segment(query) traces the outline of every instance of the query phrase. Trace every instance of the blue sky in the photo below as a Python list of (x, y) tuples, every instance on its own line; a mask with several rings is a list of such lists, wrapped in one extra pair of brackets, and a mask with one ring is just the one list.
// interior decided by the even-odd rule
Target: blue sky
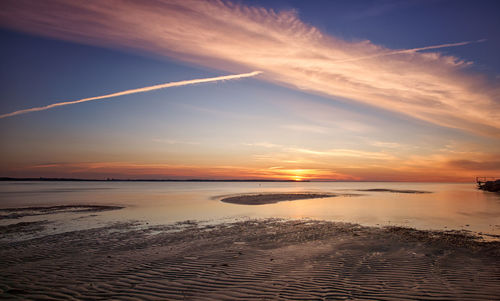
[[(79, 104), (0, 119), (1, 155), (0, 176), (27, 176), (175, 178), (264, 178), (338, 180), (425, 180), (430, 170), (439, 169), (431, 181), (468, 181), (476, 174), (499, 172), (499, 133), (495, 116), (482, 103), (498, 108), (500, 35), (499, 6), (495, 1), (264, 1), (225, 2), (222, 7), (209, 2), (172, 2), (193, 10), (171, 21), (166, 13), (160, 19), (166, 27), (178, 26), (185, 36), (173, 31), (143, 38), (137, 33), (157, 23), (135, 22), (116, 38), (96, 32), (94, 28), (65, 23), (63, 16), (77, 17), (86, 8), (75, 3), (74, 7), (61, 9), (61, 19), (50, 17), (59, 2), (20, 1), (17, 7), (7, 0), (5, 12), (0, 16), (1, 64), (0, 114), (12, 111), (163, 83), (254, 71), (272, 58), (270, 69), (258, 77), (174, 88)], [(328, 68), (315, 75), (310, 83), (304, 74), (313, 74), (297, 48), (324, 54), (325, 45), (338, 46), (343, 59), (352, 52), (368, 51), (377, 58), (346, 65), (342, 76), (361, 83), (380, 81), (381, 89), (358, 92), (333, 82), (330, 90)], [(225, 11), (230, 17), (219, 21), (253, 31), (254, 22), (269, 22), (269, 32), (284, 39), (299, 33), (295, 39), (286, 40), (287, 45), (307, 41), (302, 45), (283, 47), (283, 60), (263, 32), (248, 35), (248, 40), (259, 46), (239, 59), (239, 45), (245, 34), (214, 22), (213, 28), (198, 28), (191, 16), (207, 9)], [(444, 105), (453, 85), (466, 86), (452, 106), (464, 109), (448, 114), (427, 97), (421, 99), (404, 91), (414, 91), (411, 80), (400, 81), (398, 66), (414, 68), (400, 76), (415, 80), (420, 85), (435, 84)], [(486, 41), (466, 45), (378, 58), (381, 52), (478, 40)], [(212, 35), (222, 41), (198, 53), (191, 37), (197, 29), (203, 37)], [(135, 4), (123, 8), (120, 16), (131, 19), (145, 7)], [(480, 102), (471, 111), (465, 106), (469, 93)], [(151, 2), (174, 16), (177, 9)], [(47, 17), (54, 23), (46, 27), (36, 25)], [(106, 14), (96, 1), (92, 13)], [(101, 24), (113, 31), (117, 23)], [(266, 10), (262, 15), (251, 10), (256, 7)], [(399, 89), (394, 95), (386, 95), (387, 89)], [(451, 58), (470, 63), (450, 64)], [(319, 45), (310, 50), (308, 40)], [(245, 23), (240, 25), (237, 17), (242, 15)], [(443, 78), (443, 84), (429, 78)], [(360, 75), (349, 70), (364, 70)], [(294, 70), (305, 72), (291, 75)]]

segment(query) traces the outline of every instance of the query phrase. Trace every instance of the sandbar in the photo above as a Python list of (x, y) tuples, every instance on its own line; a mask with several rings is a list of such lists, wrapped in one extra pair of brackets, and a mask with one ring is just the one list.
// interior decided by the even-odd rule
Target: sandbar
[(30, 207), (8, 208), (0, 208), (0, 219), (17, 219), (22, 217), (31, 216), (48, 215), (52, 214), (65, 213), (76, 213), (99, 212), (106, 211), (123, 209), (123, 206), (94, 205), (60, 205), (56, 206), (36, 206)]
[(358, 189), (357, 191), (376, 192), (382, 192), (401, 193), (416, 194), (433, 193), (429, 191), (415, 190), (410, 190), (406, 189), (402, 190), (396, 189), (375, 188), (371, 189)]
[(246, 194), (228, 197), (222, 198), (221, 201), (227, 203), (246, 205), (260, 205), (271, 204), (283, 201), (290, 201), (304, 199), (325, 198), (338, 196), (338, 194), (328, 193), (265, 193), (261, 194)]

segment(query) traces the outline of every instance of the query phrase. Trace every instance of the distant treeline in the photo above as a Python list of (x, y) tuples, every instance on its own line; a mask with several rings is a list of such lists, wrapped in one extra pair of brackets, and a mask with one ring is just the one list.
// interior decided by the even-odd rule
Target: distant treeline
[[(67, 178), (46, 178), (42, 177), (36, 178), (22, 178), (4, 177), (0, 177), (0, 181), (74, 181), (74, 182), (78, 181), (95, 182), (93, 181), (104, 182), (162, 182), (296, 182), (293, 180), (283, 180), (261, 179), (233, 179), (229, 180), (207, 179), (116, 179), (112, 178), (102, 179), (89, 179)], [(305, 180), (302, 182), (309, 182), (309, 180)]]

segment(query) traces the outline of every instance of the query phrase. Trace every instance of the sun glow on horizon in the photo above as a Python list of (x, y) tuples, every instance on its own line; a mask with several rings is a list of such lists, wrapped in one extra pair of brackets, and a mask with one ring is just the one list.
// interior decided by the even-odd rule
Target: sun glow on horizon
[(294, 170), (289, 170), (287, 171), (291, 173), (290, 174), (287, 178), (297, 182), (300, 182), (309, 179), (310, 175), (314, 177), (314, 171), (301, 169), (292, 169)]
[[(467, 23), (467, 28), (476, 26), (475, 32), (464, 35), (462, 20), (454, 19), (455, 37), (437, 26), (443, 20), (431, 18), (434, 24), (413, 24), (410, 18), (403, 21), (405, 28), (365, 27), (367, 23), (340, 18), (344, 9), (358, 9), (358, 5), (340, 5), (335, 2), (313, 5), (295, 1), (298, 10), (280, 10), (267, 2), (211, 1), (182, 0), (160, 1), (130, 1), (108, 0), (107, 4), (63, 1), (5, 0), (0, 11), (0, 22), (3, 52), (3, 102), (0, 111), (0, 176), (100, 179), (177, 179), (324, 181), (399, 181), (458, 182), (473, 181), (476, 176), (500, 174), (500, 100), (497, 32), (486, 34), (476, 22)], [(332, 14), (321, 28), (312, 25), (311, 14), (297, 12), (323, 4)], [(436, 29), (432, 39), (420, 26)], [(119, 102), (90, 102), (118, 97)], [(61, 96), (77, 100), (61, 102)], [(20, 115), (52, 109), (40, 114)], [(409, 30), (417, 30), (416, 35), (408, 35)], [(371, 22), (377, 22), (377, 16), (371, 16)], [(226, 81), (244, 77), (248, 80)]]

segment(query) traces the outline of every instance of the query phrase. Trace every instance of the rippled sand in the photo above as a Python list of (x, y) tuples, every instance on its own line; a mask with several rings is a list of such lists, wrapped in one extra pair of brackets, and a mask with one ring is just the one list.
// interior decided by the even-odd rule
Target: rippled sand
[(471, 300), (492, 300), (500, 296), (500, 242), (481, 242), (464, 232), (432, 232), (393, 227), (389, 228), (372, 228), (349, 224), (309, 221), (286, 221), (273, 219), (207, 226), (202, 226), (192, 221), (169, 226), (150, 226), (136, 223), (120, 224), (102, 228), (63, 233), (25, 241), (0, 243), (0, 298), (37, 299), (117, 299), (130, 300), (153, 299), (219, 300), (314, 299), (351, 299), (404, 300), (408, 299)]

